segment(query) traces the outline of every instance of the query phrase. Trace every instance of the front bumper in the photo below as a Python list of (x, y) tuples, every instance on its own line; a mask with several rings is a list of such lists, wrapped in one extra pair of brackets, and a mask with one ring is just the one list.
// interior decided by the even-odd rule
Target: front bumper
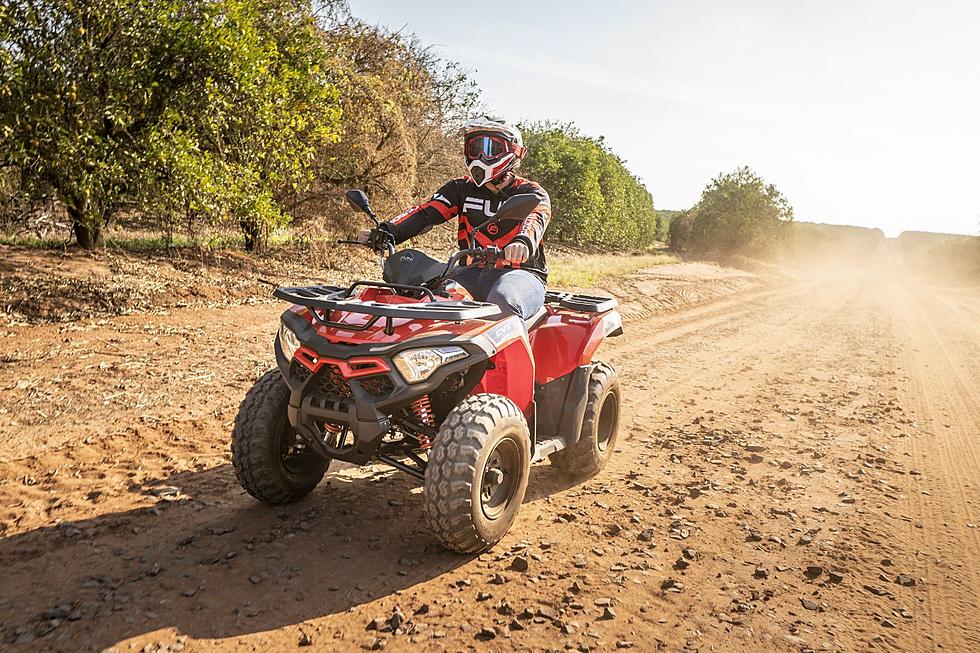
[[(354, 464), (364, 464), (375, 458), (384, 436), (392, 427), (391, 417), (417, 400), (439, 388), (447, 378), (489, 358), (493, 353), (492, 345), (481, 340), (456, 336), (433, 336), (385, 345), (356, 345), (332, 343), (317, 334), (315, 328), (298, 314), (288, 311), (282, 315), (282, 322), (296, 334), (303, 346), (325, 359), (315, 373), (296, 359), (287, 360), (276, 337), (275, 346), (277, 364), (291, 392), (287, 411), (290, 423), (314, 449), (322, 455)], [(405, 382), (392, 363), (393, 356), (403, 350), (456, 344), (467, 352), (467, 357), (442, 366), (423, 382), (412, 384)], [(387, 365), (388, 371), (352, 378), (344, 378), (344, 371), (330, 360), (344, 362), (367, 358), (383, 360)], [(348, 429), (351, 437), (338, 442), (329, 426)]]

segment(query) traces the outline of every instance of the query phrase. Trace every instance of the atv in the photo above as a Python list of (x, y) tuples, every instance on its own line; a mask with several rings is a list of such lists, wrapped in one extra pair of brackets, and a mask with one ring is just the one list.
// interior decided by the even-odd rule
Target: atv
[[(456, 252), (444, 264), (413, 248), (396, 252), (389, 233), (381, 229), (363, 191), (348, 191), (348, 201), (375, 221), (366, 245), (381, 255), (384, 281), (357, 281), (349, 286), (277, 287), (274, 296), (292, 304), (283, 314), (274, 347), (278, 367), (258, 379), (240, 406), (232, 436), (232, 461), (241, 486), (257, 500), (276, 505), (298, 501), (317, 487), (333, 459), (357, 465), (381, 462), (423, 480), (423, 514), (439, 542), (452, 551), (471, 553), (487, 550), (500, 540), (514, 522), (524, 498), (531, 464), (547, 457), (564, 473), (582, 479), (600, 471), (614, 452), (619, 425), (620, 387), (614, 368), (592, 358), (603, 339), (624, 333), (615, 298), (547, 291), (545, 306), (529, 319), (501, 315), (497, 305), (475, 301), (451, 276), (469, 266), (503, 266), (501, 251), (495, 247), (474, 247)], [(523, 220), (538, 204), (535, 195), (517, 195), (506, 200), (487, 224)]]

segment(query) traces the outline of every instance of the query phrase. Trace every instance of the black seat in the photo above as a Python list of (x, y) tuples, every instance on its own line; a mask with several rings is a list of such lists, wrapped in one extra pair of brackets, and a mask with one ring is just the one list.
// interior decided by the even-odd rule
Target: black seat
[(386, 259), (383, 270), (383, 280), (389, 283), (418, 286), (439, 276), (445, 271), (446, 264), (435, 259), (419, 250), (413, 249), (407, 249), (396, 253)]

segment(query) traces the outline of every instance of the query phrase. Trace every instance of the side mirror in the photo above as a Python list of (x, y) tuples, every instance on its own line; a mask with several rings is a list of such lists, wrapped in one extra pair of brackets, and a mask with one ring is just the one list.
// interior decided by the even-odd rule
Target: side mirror
[(528, 216), (540, 203), (540, 199), (537, 195), (530, 193), (515, 195), (506, 200), (498, 209), (493, 219), (493, 222), (504, 220), (522, 220)]
[(362, 190), (356, 189), (346, 191), (346, 198), (354, 209), (372, 215), (372, 213), (367, 195)]

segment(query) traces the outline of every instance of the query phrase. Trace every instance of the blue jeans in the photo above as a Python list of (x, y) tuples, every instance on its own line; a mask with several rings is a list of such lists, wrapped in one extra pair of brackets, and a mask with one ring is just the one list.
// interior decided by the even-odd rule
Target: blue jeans
[(517, 315), (527, 320), (543, 307), (545, 296), (545, 288), (541, 280), (533, 274), (524, 270), (514, 269), (470, 268), (453, 275), (452, 279), (464, 287), (476, 300), (497, 304), (500, 308), (502, 316)]

